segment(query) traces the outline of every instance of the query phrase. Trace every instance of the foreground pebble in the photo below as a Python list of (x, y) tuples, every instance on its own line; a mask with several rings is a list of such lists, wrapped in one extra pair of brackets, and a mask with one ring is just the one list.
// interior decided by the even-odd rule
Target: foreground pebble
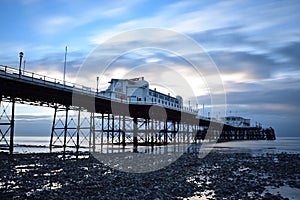
[(64, 156), (59, 153), (21, 154), (9, 155), (0, 153), (0, 199), (118, 199), (197, 199), (201, 197), (208, 199), (285, 199), (280, 193), (276, 194), (266, 192), (267, 187), (279, 187), (286, 186), (299, 189), (300, 181), (300, 154), (268, 154), (255, 156), (245, 153), (226, 153), (213, 151), (204, 158), (199, 158), (196, 153), (184, 154), (175, 162), (160, 170), (146, 173), (128, 173), (115, 170), (103, 164), (88, 153), (82, 153), (77, 160), (75, 154), (69, 153)]

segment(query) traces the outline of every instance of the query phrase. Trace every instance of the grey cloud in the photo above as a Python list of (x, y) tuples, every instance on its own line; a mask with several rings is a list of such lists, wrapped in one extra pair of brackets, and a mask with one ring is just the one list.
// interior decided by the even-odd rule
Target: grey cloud
[[(275, 45), (276, 41), (272, 40), (272, 34), (268, 37), (259, 39), (240, 31), (244, 26), (230, 26), (217, 29), (212, 29), (207, 31), (195, 33), (189, 36), (193, 38), (208, 51), (214, 61), (220, 66), (221, 70), (226, 70), (226, 72), (240, 70), (246, 70), (250, 73), (261, 78), (270, 76), (273, 71), (285, 69), (299, 69), (300, 57), (299, 53), (300, 51), (300, 42), (286, 42), (282, 41), (280, 45)], [(255, 69), (249, 68), (249, 65), (254, 66)]]
[(268, 40), (264, 40), (260, 39), (260, 40), (256, 37), (254, 37), (250, 34), (245, 33), (241, 31), (246, 26), (238, 25), (234, 26), (227, 26), (220, 28), (212, 29), (200, 32), (196, 32), (188, 35), (197, 41), (202, 46), (209, 51), (212, 51), (221, 49), (225, 49), (229, 51), (240, 51), (246, 49), (250, 50), (254, 52), (261, 52), (262, 50), (266, 51), (271, 47)]
[(279, 55), (280, 56), (288, 60), (285, 62), (289, 63), (289, 66), (287, 67), (292, 67), (292, 68), (300, 70), (300, 41), (297, 42), (291, 42), (286, 45), (283, 47), (279, 48), (275, 50), (275, 53), (278, 53)]
[(300, 93), (300, 89), (291, 89), (279, 90), (275, 89), (266, 91), (257, 89), (259, 90), (255, 91), (245, 92), (232, 92), (227, 94), (227, 102), (231, 104), (281, 104), (290, 105), (294, 107), (298, 107), (299, 109), (297, 110), (293, 110), (296, 112), (300, 111)]
[[(299, 57), (297, 51), (299, 45), (294, 43), (290, 46), (286, 46), (285, 48), (276, 48), (263, 41), (257, 41), (253, 40), (248, 36), (239, 32), (242, 26), (234, 26), (217, 29), (215, 29), (204, 32), (195, 33), (190, 36), (200, 44), (204, 43), (204, 48), (216, 47), (216, 49), (213, 48), (208, 52), (222, 72), (228, 73), (235, 72), (247, 72), (251, 77), (259, 79), (270, 78), (274, 71), (279, 71), (285, 68), (295, 66), (299, 63)], [(139, 56), (138, 53), (136, 57), (127, 57), (127, 55), (121, 55), (114, 64), (116, 66), (120, 66), (128, 68), (144, 64), (147, 59), (153, 57), (160, 59), (160, 63), (172, 65), (176, 63), (186, 67), (187, 63), (183, 59), (181, 60), (176, 57), (161, 53), (155, 52), (155, 55), (151, 56)], [(103, 50), (109, 55), (115, 53), (111, 50), (115, 48), (126, 49), (129, 47), (137, 49), (142, 41), (130, 41), (128, 42), (115, 44), (109, 48)], [(171, 39), (167, 41), (161, 41), (167, 49), (178, 41)], [(91, 68), (98, 68), (99, 65), (105, 65), (105, 63), (98, 63), (95, 60), (95, 63), (91, 62), (89, 64)], [(289, 58), (282, 62), (282, 57)], [(187, 49), (190, 47), (181, 47)], [(192, 52), (188, 52), (191, 56)]]
[(250, 76), (255, 77), (259, 79), (264, 78), (269, 78), (272, 72), (273, 71), (281, 67), (281, 66), (266, 54), (252, 54), (249, 52), (236, 52), (220, 51), (216, 51), (214, 52), (210, 52), (210, 54), (212, 58), (215, 62), (221, 71), (222, 72), (226, 72), (230, 73), (235, 72), (247, 72)]
[[(34, 60), (26, 60), (26, 70), (29, 71), (35, 72), (39, 70), (47, 70), (51, 71), (52, 70), (59, 71), (63, 72), (64, 60), (64, 51), (60, 52), (62, 53), (48, 53), (41, 57)], [(75, 76), (77, 72), (79, 67), (80, 67), (84, 60), (86, 55), (82, 52), (69, 52), (67, 55), (67, 71), (69, 75), (74, 76)]]

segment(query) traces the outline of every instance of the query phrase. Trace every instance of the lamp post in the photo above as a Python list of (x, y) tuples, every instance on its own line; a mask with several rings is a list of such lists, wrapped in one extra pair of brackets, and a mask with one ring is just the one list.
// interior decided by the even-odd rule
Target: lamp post
[(97, 77), (96, 79), (97, 81), (96, 89), (97, 88), (96, 90), (98, 95), (98, 89), (99, 81), (99, 77)]
[(64, 66), (63, 79), (63, 84), (65, 85), (66, 80), (65, 82), (66, 70), (66, 66), (67, 52), (67, 45), (65, 48), (65, 53), (64, 62)]
[(19, 54), (20, 59), (19, 68), (19, 79), (21, 75), (21, 71), (22, 59), (24, 54), (25, 53), (21, 52)]
[(23, 65), (23, 74), (24, 76), (25, 68), (26, 60), (24, 58)]

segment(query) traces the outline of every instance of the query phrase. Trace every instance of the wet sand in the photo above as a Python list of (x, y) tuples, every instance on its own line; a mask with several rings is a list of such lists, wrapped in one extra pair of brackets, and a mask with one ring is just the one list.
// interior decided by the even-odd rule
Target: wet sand
[(64, 159), (61, 153), (16, 154), (11, 156), (4, 153), (0, 153), (0, 199), (116, 199), (221, 199), (299, 199), (300, 192), (300, 155), (285, 153), (269, 153), (258, 155), (247, 153), (222, 151), (218, 149), (211, 152), (204, 158), (199, 158), (197, 153), (185, 153), (176, 161), (164, 168), (156, 171), (145, 173), (131, 173), (121, 172), (104, 165), (90, 154), (86, 153), (80, 154), (78, 160), (74, 153), (68, 153)]

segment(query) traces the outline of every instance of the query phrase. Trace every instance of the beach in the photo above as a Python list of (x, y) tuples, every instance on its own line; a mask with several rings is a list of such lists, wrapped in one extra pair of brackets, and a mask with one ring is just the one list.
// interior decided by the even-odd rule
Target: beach
[(226, 147), (225, 143), (220, 143), (205, 158), (200, 158), (197, 152), (183, 153), (176, 161), (161, 169), (145, 173), (128, 173), (117, 170), (102, 163), (88, 152), (83, 152), (77, 155), (71, 152), (65, 154), (59, 153), (34, 153), (9, 155), (5, 153), (0, 153), (0, 199), (117, 199), (233, 199), (300, 199), (300, 154), (296, 152), (280, 152), (272, 150), (263, 152), (255, 150), (250, 151), (236, 150), (241, 148)]

